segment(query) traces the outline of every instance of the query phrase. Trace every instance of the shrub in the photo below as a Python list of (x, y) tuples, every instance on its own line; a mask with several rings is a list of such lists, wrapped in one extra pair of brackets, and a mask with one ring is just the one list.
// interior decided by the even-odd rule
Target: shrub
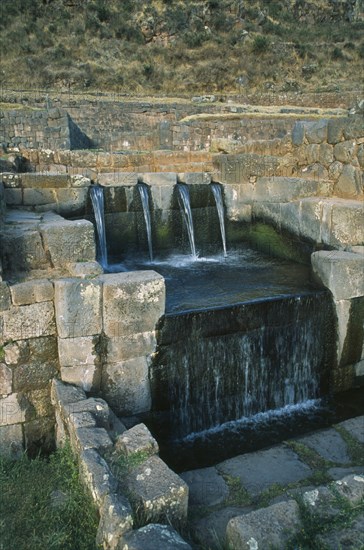
[(344, 55), (342, 51), (339, 47), (335, 47), (332, 52), (331, 54), (331, 58), (334, 60), (339, 60), (344, 58)]
[(266, 53), (269, 50), (270, 46), (270, 41), (268, 37), (261, 35), (259, 35), (255, 37), (252, 45), (252, 49), (253, 53), (260, 54)]

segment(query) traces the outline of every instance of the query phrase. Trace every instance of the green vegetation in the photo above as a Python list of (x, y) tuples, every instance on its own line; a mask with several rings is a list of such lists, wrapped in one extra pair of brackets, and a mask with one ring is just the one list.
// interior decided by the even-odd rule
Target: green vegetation
[(0, 535), (1, 547), (5, 549), (30, 550), (96, 550), (95, 540), (98, 521), (97, 512), (79, 480), (78, 470), (69, 447), (56, 451), (48, 460), (39, 458), (30, 461), (26, 456), (15, 462), (0, 457)]
[(243, 486), (239, 478), (226, 475), (222, 477), (224, 477), (225, 481), (228, 486), (229, 490), (229, 495), (228, 499), (224, 502), (224, 506), (228, 505), (235, 506), (247, 506), (251, 504), (252, 500), (247, 490)]
[(112, 466), (113, 473), (121, 480), (131, 471), (142, 464), (151, 454), (146, 451), (138, 451), (130, 455), (122, 454), (114, 455), (110, 457), (110, 461)]
[[(324, 516), (315, 512), (310, 511), (308, 507), (304, 504), (302, 500), (298, 502), (300, 509), (300, 514), (302, 523), (302, 527), (298, 534), (294, 536), (286, 546), (287, 550), (325, 550), (329, 547), (324, 543), (320, 543), (316, 536), (323, 535), (327, 535), (338, 529), (346, 529), (350, 527), (355, 519), (364, 512), (364, 500), (355, 506), (351, 505), (338, 494), (331, 505), (338, 511), (335, 516), (328, 515)], [(357, 550), (361, 549), (361, 546), (357, 546)]]
[(340, 426), (335, 426), (335, 428), (339, 433), (344, 440), (347, 446), (348, 451), (351, 459), (353, 463), (359, 466), (364, 466), (364, 445), (362, 444), (356, 439), (348, 432)]
[[(264, 91), (279, 91), (291, 89), (293, 81), (297, 91), (313, 91), (323, 86), (329, 89), (334, 85), (341, 91), (361, 88), (360, 76), (363, 53), (362, 37), (364, 22), (349, 17), (348, 3), (333, 3), (328, 0), (252, 0), (248, 2), (237, 0), (99, 0), (1, 0), (0, 35), (2, 83), (4, 88), (42, 88), (71, 91), (104, 90), (136, 94), (209, 92)], [(306, 65), (315, 65), (315, 71), (308, 75)]]

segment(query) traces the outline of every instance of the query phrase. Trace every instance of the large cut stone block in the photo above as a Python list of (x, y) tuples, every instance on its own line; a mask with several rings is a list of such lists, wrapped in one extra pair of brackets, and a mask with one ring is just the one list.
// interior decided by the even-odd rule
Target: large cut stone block
[(149, 455), (156, 454), (159, 452), (158, 444), (148, 429), (144, 424), (138, 424), (118, 436), (115, 445), (115, 449), (128, 456), (137, 453), (145, 452)]
[(229, 488), (223, 477), (220, 475), (215, 467), (210, 467), (188, 471), (180, 474), (182, 478), (187, 484), (189, 488), (189, 505), (206, 506), (214, 506), (223, 502), (229, 495)]
[(233, 550), (269, 548), (285, 548), (289, 538), (299, 530), (301, 524), (298, 504), (292, 500), (275, 504), (266, 508), (254, 511), (244, 516), (239, 516), (231, 519), (228, 524), (226, 532), (227, 542), (230, 548)]
[(47, 188), (62, 188), (70, 186), (70, 179), (68, 175), (64, 174), (58, 174), (26, 173), (22, 173), (21, 176), (21, 186), (24, 188), (29, 188), (31, 189), (38, 188), (42, 189)]
[(148, 376), (148, 362), (145, 356), (114, 364), (108, 364), (104, 365), (102, 376), (102, 392), (108, 402), (116, 412), (122, 415), (136, 414), (150, 410), (151, 402), (150, 386)]
[(126, 273), (113, 274), (101, 276), (100, 279), (103, 283), (103, 326), (105, 334), (111, 338), (137, 333), (153, 331), (160, 317), (164, 314), (165, 304), (165, 286), (163, 277), (152, 270)]
[(362, 202), (351, 200), (336, 199), (331, 201), (332, 204), (330, 244), (334, 245), (345, 246), (350, 245), (352, 246), (364, 244), (364, 206)]
[(350, 165), (345, 165), (341, 173), (335, 186), (335, 194), (341, 197), (348, 197), (348, 198), (363, 194), (363, 184), (361, 170)]
[(88, 449), (80, 452), (79, 463), (80, 475), (81, 479), (90, 492), (94, 500), (98, 506), (101, 506), (106, 496), (117, 492), (117, 482), (104, 459), (99, 454), (95, 449)]
[(91, 276), (100, 275), (104, 272), (100, 264), (96, 261), (92, 262), (77, 262), (69, 263), (67, 267), (69, 272), (71, 276), (77, 277), (84, 278)]
[(49, 281), (45, 279), (41, 279), (37, 280), (33, 280), (13, 285), (10, 288), (13, 305), (26, 305), (34, 303), (49, 301), (53, 300), (54, 294), (53, 284)]
[[(21, 345), (21, 353), (17, 365), (13, 367), (13, 384), (14, 390), (18, 392), (23, 391), (36, 390), (47, 387), (52, 379), (58, 375), (58, 371), (57, 350), (55, 338), (49, 337), (47, 338), (37, 338), (22, 342), (17, 343)], [(14, 348), (17, 345), (13, 344)], [(10, 354), (6, 353), (6, 356)]]
[(109, 363), (116, 363), (121, 361), (125, 361), (134, 357), (139, 357), (143, 355), (149, 355), (155, 351), (156, 345), (156, 338), (155, 331), (149, 332), (128, 335), (121, 337), (109, 338), (107, 341), (107, 359)]
[(52, 404), (58, 408), (62, 408), (68, 405), (78, 402), (82, 400), (86, 400), (86, 394), (81, 388), (77, 388), (71, 385), (66, 384), (57, 379), (53, 379), (51, 387), (51, 394)]
[(23, 453), (23, 437), (22, 428), (20, 424), (5, 426), (0, 427), (0, 455), (11, 459), (15, 459), (20, 458)]
[(311, 254), (311, 260), (314, 273), (325, 287), (329, 288), (336, 300), (344, 300), (364, 295), (364, 279), (363, 275), (364, 269), (364, 257), (356, 253), (337, 251), (321, 251)]
[(162, 519), (170, 521), (184, 521), (187, 517), (188, 495), (188, 486), (180, 477), (167, 467), (167, 466), (158, 456), (152, 456), (146, 460), (139, 466), (132, 470), (125, 481), (133, 508), (143, 513), (143, 515), (150, 522)]
[(101, 297), (102, 289), (100, 279), (87, 280), (73, 279), (60, 279), (55, 281), (55, 300), (56, 318), (58, 335), (62, 338), (75, 338), (95, 335), (101, 333), (102, 328), (101, 305)]
[(112, 441), (107, 432), (104, 428), (92, 427), (94, 426), (82, 426), (78, 427), (76, 426), (70, 430), (71, 440), (72, 447), (77, 450), (78, 453), (88, 450), (93, 449), (103, 453), (111, 449), (113, 445)]
[(300, 221), (300, 232), (303, 237), (311, 239), (316, 243), (322, 242), (322, 230), (323, 206), (321, 200), (312, 198), (308, 198), (301, 201), (299, 205)]
[(6, 397), (0, 399), (0, 426), (4, 426), (8, 425), (17, 424), (25, 422), (26, 418), (29, 408), (29, 404), (27, 400), (23, 399), (21, 395), (14, 393)]
[[(29, 229), (25, 230), (12, 227), (11, 230), (4, 230), (0, 237), (0, 243), (4, 268), (6, 267), (9, 271), (25, 271), (35, 269), (43, 269), (49, 266), (43, 246), (39, 231)], [(16, 249), (16, 254), (13, 253)]]
[(327, 140), (328, 124), (328, 120), (322, 119), (324, 120), (304, 122), (305, 130), (305, 136), (309, 144), (310, 143), (318, 144)]
[(68, 421), (69, 416), (73, 414), (90, 413), (95, 420), (98, 427), (102, 427), (108, 430), (110, 425), (109, 420), (111, 412), (109, 408), (107, 403), (102, 399), (98, 398), (90, 398), (88, 399), (83, 399), (79, 401), (74, 403), (70, 403), (65, 406), (62, 412), (63, 417)]
[(149, 524), (141, 528), (125, 534), (120, 541), (119, 548), (131, 550), (192, 550), (192, 547), (182, 539), (178, 533), (170, 526), (159, 524)]
[(137, 178), (144, 183), (152, 186), (155, 185), (161, 186), (162, 185), (172, 186), (176, 185), (177, 181), (177, 173), (167, 172), (156, 173), (150, 172), (152, 173), (140, 173)]
[(96, 366), (98, 362), (98, 356), (95, 347), (98, 343), (99, 339), (97, 336), (85, 336), (87, 337), (64, 338), (58, 338), (58, 346), (59, 362), (61, 367), (80, 366)]
[(179, 173), (177, 177), (179, 182), (182, 182), (188, 185), (193, 185), (210, 184), (211, 182), (211, 175), (207, 172), (187, 172), (185, 173)]
[(10, 292), (8, 283), (4, 281), (0, 281), (0, 311), (3, 311), (9, 309), (11, 304), (10, 296)]
[(4, 397), (12, 393), (13, 389), (12, 380), (13, 373), (12, 375), (12, 369), (10, 368), (6, 365), (2, 363), (0, 363), (0, 396)]
[(43, 189), (40, 188), (36, 189), (23, 189), (23, 204), (27, 206), (36, 206), (54, 204), (56, 203), (56, 195), (54, 189)]
[(55, 324), (53, 302), (44, 302), (24, 306), (14, 307), (0, 314), (0, 343), (9, 340), (20, 340), (45, 336), (54, 335), (56, 329)]
[(110, 173), (102, 173), (98, 174), (97, 180), (99, 184), (105, 187), (130, 186), (135, 186), (138, 182), (138, 174), (130, 172), (112, 172)]
[(96, 256), (94, 233), (94, 229), (92, 223), (84, 220), (69, 221), (59, 217), (57, 220), (53, 218), (49, 221), (40, 225), (41, 232), (45, 248), (54, 267), (64, 267), (64, 263), (77, 262), (94, 261)]
[(221, 463), (216, 466), (219, 472), (226, 475), (239, 478), (241, 482), (247, 490), (253, 497), (275, 484), (284, 485), (302, 480), (311, 475), (312, 471), (307, 465), (300, 461), (297, 455), (290, 449), (282, 445), (278, 445), (269, 449), (235, 457), (227, 460)]
[(83, 187), (77, 189), (73, 188), (67, 189), (60, 189), (56, 191), (57, 208), (57, 212), (62, 215), (66, 216), (75, 215), (79, 213), (81, 214), (84, 212), (89, 192), (87, 187)]
[(89, 392), (91, 391), (96, 392), (100, 389), (101, 376), (100, 369), (94, 365), (86, 365), (84, 366), (77, 366), (61, 367), (61, 378), (64, 382), (75, 385), (81, 388), (85, 391)]
[(82, 388), (86, 391), (95, 391), (99, 389), (101, 376), (100, 358), (96, 350), (96, 346), (99, 341), (99, 336), (88, 336), (86, 337), (68, 338), (66, 339), (58, 338), (58, 351), (61, 368), (61, 377), (63, 381), (74, 384)]
[(100, 510), (100, 521), (97, 533), (96, 542), (99, 545), (110, 550), (115, 550), (120, 547), (118, 544), (123, 534), (132, 530), (133, 524), (132, 510), (129, 503), (126, 498), (118, 494), (109, 494), (111, 495), (106, 495)]
[(258, 200), (267, 200), (267, 198), (272, 202), (287, 202), (299, 198), (318, 194), (319, 182), (314, 180), (308, 180), (301, 178), (294, 178), (276, 177), (270, 178), (262, 177), (257, 180), (255, 188), (256, 198)]

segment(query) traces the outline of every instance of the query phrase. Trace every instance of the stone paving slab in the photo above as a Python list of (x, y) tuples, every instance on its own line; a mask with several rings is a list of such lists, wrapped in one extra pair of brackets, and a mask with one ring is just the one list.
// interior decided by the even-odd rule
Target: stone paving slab
[(338, 432), (334, 428), (323, 430), (296, 439), (296, 441), (305, 445), (320, 454), (324, 459), (341, 464), (347, 464), (351, 462), (346, 443)]
[(241, 507), (235, 506), (233, 507), (227, 507), (214, 512), (206, 517), (205, 517), (194, 522), (192, 526), (194, 536), (199, 543), (210, 550), (221, 550), (225, 540), (226, 528), (230, 520), (238, 516), (242, 516), (252, 511), (252, 507)]
[(184, 541), (172, 527), (166, 525), (154, 524), (149, 524), (137, 530), (127, 533), (120, 541), (118, 547), (119, 550), (192, 550), (190, 545)]
[(212, 506), (220, 503), (229, 495), (229, 490), (226, 483), (215, 467), (210, 467), (182, 473), (180, 477), (186, 482), (189, 487), (189, 505), (199, 505)]
[(240, 516), (232, 519), (228, 524), (226, 532), (227, 542), (230, 550), (253, 550), (275, 548), (285, 548), (288, 540), (291, 534), (300, 527), (299, 507), (295, 501), (291, 500), (286, 502), (275, 504), (267, 508), (263, 508), (252, 512), (244, 516)]
[(274, 484), (284, 485), (302, 480), (308, 477), (312, 474), (312, 470), (299, 459), (298, 455), (284, 445), (279, 445), (269, 449), (235, 457), (225, 461), (217, 465), (217, 469), (224, 474), (238, 478), (251, 496), (256, 496)]
[(330, 550), (362, 550), (364, 547), (364, 513), (362, 515), (356, 518), (351, 526), (343, 529), (333, 530), (326, 534), (317, 537), (317, 540), (321, 545)]
[(330, 468), (328, 471), (328, 475), (334, 480), (339, 480), (348, 475), (353, 474), (362, 474), (364, 470), (364, 467), (360, 466), (355, 467), (354, 465), (353, 467), (343, 468), (338, 467)]
[(340, 423), (337, 425), (343, 428), (347, 431), (360, 442), (364, 444), (364, 415), (358, 417), (347, 420)]

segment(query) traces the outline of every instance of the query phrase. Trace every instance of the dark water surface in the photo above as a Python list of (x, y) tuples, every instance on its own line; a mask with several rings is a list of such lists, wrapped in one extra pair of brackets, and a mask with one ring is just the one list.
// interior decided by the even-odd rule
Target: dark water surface
[(110, 266), (110, 271), (119, 271), (121, 267), (128, 270), (153, 269), (162, 275), (166, 282), (166, 313), (183, 312), (194, 310), (220, 307), (275, 296), (286, 296), (303, 293), (318, 287), (310, 281), (310, 267), (289, 261), (274, 259), (249, 248), (241, 248), (237, 250), (229, 250), (226, 257), (221, 254), (202, 257), (195, 260), (189, 255), (173, 254), (163, 257), (158, 255), (152, 263), (145, 258), (135, 256), (126, 259), (124, 263)]
[(363, 394), (355, 390), (334, 398), (329, 396), (329, 379), (336, 338), (336, 326), (329, 292), (318, 288), (312, 280), (309, 266), (271, 258), (249, 248), (229, 251), (226, 259), (222, 254), (194, 259), (187, 255), (156, 256), (153, 262), (140, 257), (128, 258), (121, 264), (110, 267), (110, 271), (153, 269), (166, 279), (166, 314), (158, 328), (158, 347), (150, 373), (153, 401), (153, 412), (143, 419), (159, 442), (162, 458), (177, 471), (208, 466), (235, 455), (263, 448), (364, 412)]

